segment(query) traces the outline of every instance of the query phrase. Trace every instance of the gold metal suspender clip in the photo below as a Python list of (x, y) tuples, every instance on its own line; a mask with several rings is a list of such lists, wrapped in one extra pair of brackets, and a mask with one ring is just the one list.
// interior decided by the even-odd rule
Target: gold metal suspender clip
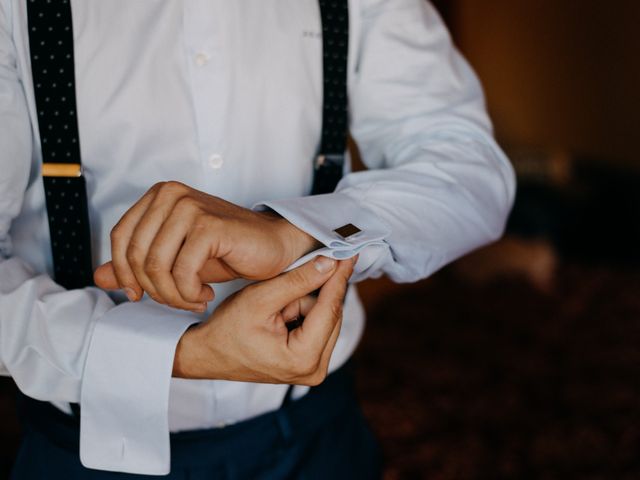
[(42, 177), (78, 177), (82, 176), (82, 168), (81, 164), (77, 163), (42, 163)]

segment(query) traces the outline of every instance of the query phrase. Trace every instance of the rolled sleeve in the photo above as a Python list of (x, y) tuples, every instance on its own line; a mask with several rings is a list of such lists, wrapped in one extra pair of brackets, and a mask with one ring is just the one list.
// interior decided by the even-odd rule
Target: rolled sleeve
[(83, 466), (95, 469), (153, 475), (169, 474), (170, 469), (170, 451), (168, 418), (169, 390), (175, 351), (178, 341), (188, 327), (198, 321), (192, 314), (176, 315), (175, 310), (145, 300), (144, 305), (125, 303), (110, 310), (97, 321), (89, 348), (82, 382), (80, 455)]

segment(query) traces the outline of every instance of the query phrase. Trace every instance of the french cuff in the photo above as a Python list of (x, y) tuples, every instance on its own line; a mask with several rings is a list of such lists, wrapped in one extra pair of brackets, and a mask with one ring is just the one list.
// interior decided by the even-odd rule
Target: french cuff
[(352, 257), (360, 253), (368, 246), (388, 246), (384, 240), (391, 232), (391, 228), (372, 212), (344, 193), (331, 193), (327, 194), (262, 202), (253, 206), (255, 210), (271, 209), (294, 225), (319, 241), (324, 247), (308, 254), (299, 259), (286, 270), (289, 270), (305, 263), (315, 256), (322, 255), (340, 260)]
[(145, 300), (141, 303), (124, 303), (113, 308), (97, 321), (89, 348), (83, 376), (81, 397), (80, 460), (86, 468), (149, 475), (167, 475), (170, 470), (170, 453), (168, 415), (170, 383), (176, 346), (184, 331), (199, 320), (190, 313), (177, 314), (175, 310)]

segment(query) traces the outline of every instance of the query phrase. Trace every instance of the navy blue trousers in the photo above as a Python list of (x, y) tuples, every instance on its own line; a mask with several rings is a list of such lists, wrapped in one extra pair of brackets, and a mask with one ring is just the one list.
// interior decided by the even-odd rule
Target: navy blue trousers
[(171, 473), (164, 477), (143, 476), (99, 471), (84, 468), (79, 461), (79, 425), (77, 419), (66, 415), (49, 404), (22, 397), (19, 406), (25, 433), (12, 476), (13, 480), (63, 479), (67, 480), (130, 479), (150, 479), (155, 478), (189, 480), (212, 479), (237, 480), (315, 479), (330, 480), (376, 479), (381, 477), (381, 465), (378, 447), (367, 425), (355, 398), (352, 375), (348, 366), (338, 370), (301, 399), (287, 403), (278, 410), (225, 428), (175, 433), (171, 435)]

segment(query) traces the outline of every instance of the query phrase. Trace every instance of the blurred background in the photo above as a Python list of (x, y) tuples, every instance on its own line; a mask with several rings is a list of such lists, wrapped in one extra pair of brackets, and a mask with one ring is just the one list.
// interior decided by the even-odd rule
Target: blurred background
[[(384, 479), (640, 479), (640, 175), (637, 145), (640, 105), (640, 2), (580, 0), (435, 0), (455, 40), (482, 79), (499, 140), (512, 160), (519, 178), (518, 196), (504, 239), (461, 260), (421, 283), (397, 286), (384, 279), (366, 282), (359, 286), (369, 314), (369, 327), (357, 354), (359, 391), (365, 412), (384, 449), (387, 467)], [(14, 385), (4, 378), (0, 382), (0, 479), (7, 476), (17, 444), (18, 427), (13, 411)]]

